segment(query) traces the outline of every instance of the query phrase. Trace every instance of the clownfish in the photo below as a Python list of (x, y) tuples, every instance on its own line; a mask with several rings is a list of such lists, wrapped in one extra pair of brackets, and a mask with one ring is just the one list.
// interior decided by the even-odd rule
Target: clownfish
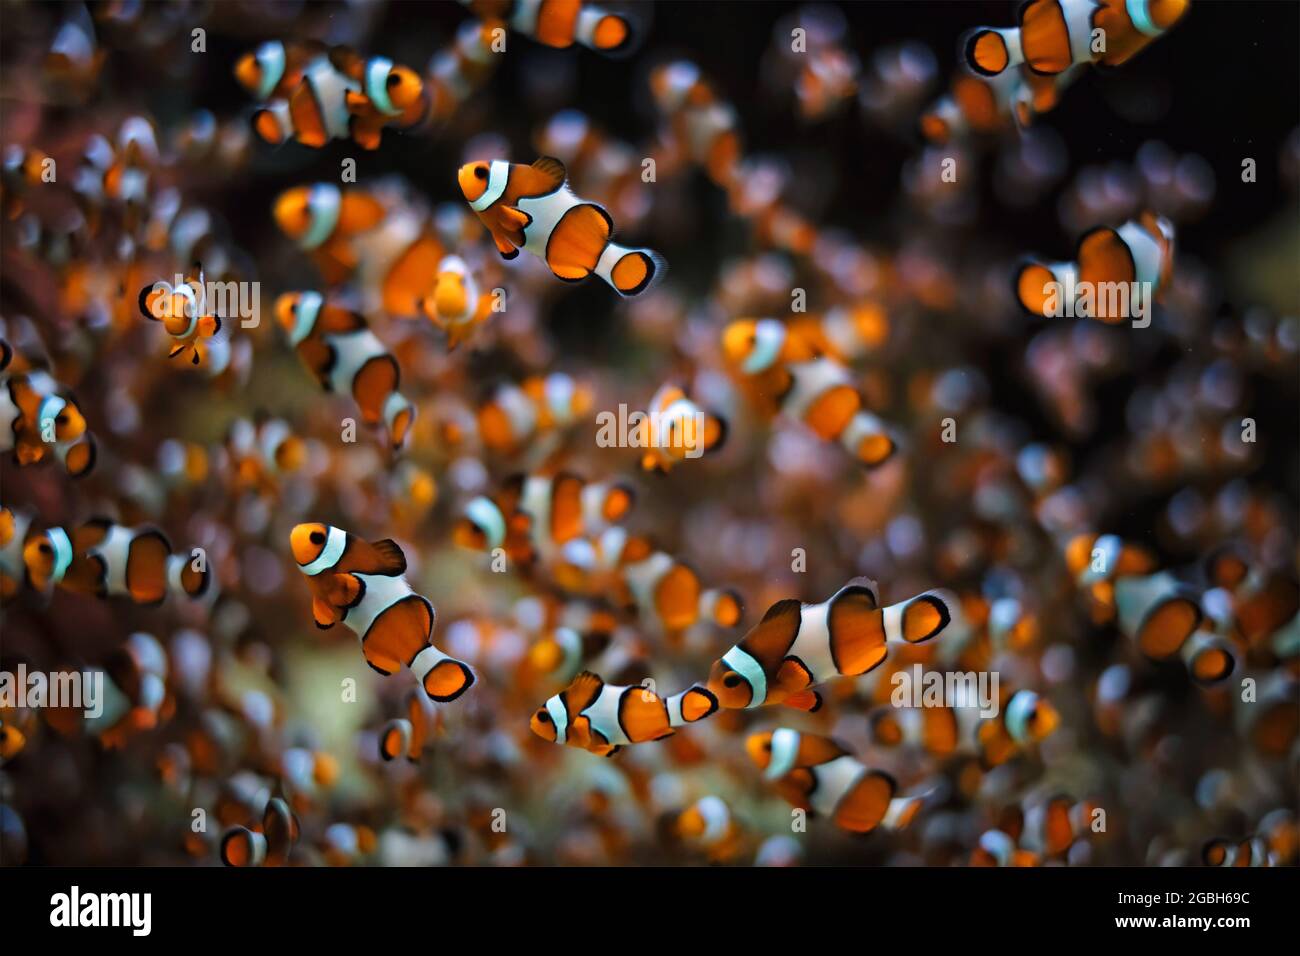
[(993, 134), (1016, 125), (1027, 128), (1037, 116), (1055, 109), (1064, 90), (1077, 78), (1082, 67), (1073, 68), (1051, 76), (1038, 75), (1023, 67), (991, 76), (960, 74), (954, 78), (949, 92), (929, 107), (920, 119), (920, 130), (925, 139), (934, 145), (943, 145), (976, 134)]
[[(1087, 231), (1078, 241), (1075, 260), (1071, 262), (1046, 262), (1030, 258), (1021, 263), (1013, 277), (1013, 287), (1018, 303), (1031, 315), (1046, 317), (1067, 314), (1065, 310), (1072, 306), (1074, 314), (1113, 324), (1138, 316), (1153, 300), (1159, 300), (1171, 281), (1174, 252), (1174, 227), (1168, 220), (1148, 212), (1116, 228), (1100, 227)], [(1121, 284), (1126, 295), (1109, 295), (1105, 290), (1120, 289)], [(1074, 303), (1063, 301), (1073, 291)]]
[(476, 413), (479, 437), (488, 450), (508, 455), (525, 447), (538, 435), (569, 426), (590, 412), (594, 399), (591, 388), (565, 373), (555, 372), (547, 375), (532, 376), (518, 385), (507, 383), (501, 384)]
[(856, 676), (867, 673), (885, 660), (889, 644), (917, 644), (936, 638), (954, 618), (954, 601), (943, 592), (929, 591), (894, 605), (881, 608), (874, 581), (856, 577), (824, 602), (808, 605), (791, 598), (772, 604), (760, 623), (712, 665), (707, 684), (723, 708), (740, 709), (780, 703), (813, 712), (821, 706), (821, 696), (811, 688), (836, 676)]
[(465, 199), (488, 229), (503, 259), (515, 259), (521, 248), (544, 260), (555, 276), (566, 281), (579, 281), (595, 273), (626, 298), (646, 291), (667, 266), (661, 256), (648, 249), (634, 249), (612, 242), (614, 226), (611, 216), (599, 205), (581, 200), (567, 187), (565, 165), (552, 157), (542, 157), (529, 166), (501, 161), (467, 163), (459, 169), (458, 180)]
[(576, 538), (565, 547), (557, 577), (562, 585), (568, 583), (567, 572), (580, 581), (585, 575), (596, 574), (594, 591), (606, 588), (606, 578), (611, 572), (617, 597), (623, 603), (635, 606), (644, 623), (671, 636), (680, 634), (704, 619), (719, 627), (730, 628), (739, 622), (743, 610), (740, 597), (730, 589), (704, 589), (697, 573), (691, 568), (655, 546), (651, 540), (643, 536), (630, 534), (621, 526), (606, 528), (596, 539)]
[[(51, 528), (29, 539), (23, 551), (33, 585), (41, 590), (53, 583), (77, 593), (94, 595), (103, 598), (126, 596), (139, 605), (159, 605), (172, 588), (171, 571), (171, 545), (161, 530), (147, 527), (126, 527), (105, 518), (97, 518), (83, 524), (69, 535), (61, 529)], [(210, 571), (206, 569), (186, 579), (196, 595), (203, 592)], [(72, 557), (67, 557), (70, 540)]]
[(488, 19), (481, 21), (469, 20), (461, 25), (451, 46), (435, 53), (429, 63), (427, 74), (431, 114), (435, 121), (447, 120), (478, 89), (483, 86), (494, 69), (500, 57), (493, 44), (505, 35), (505, 25), (498, 20)]
[(738, 117), (733, 106), (720, 98), (704, 78), (698, 66), (690, 61), (678, 60), (656, 67), (650, 75), (650, 89), (657, 108), (669, 122), (673, 148), (680, 158), (702, 167), (716, 185), (728, 188), (736, 182), (742, 151)]
[(1029, 808), (1025, 813), (1024, 828), (1020, 841), (1027, 849), (1048, 858), (1066, 853), (1076, 841), (1082, 838), (1090, 831), (1094, 810), (1099, 808), (1091, 801), (1076, 801), (1070, 796), (1059, 794)]
[(622, 14), (611, 12), (585, 0), (460, 0), (479, 19), (507, 22), (512, 30), (521, 33), (549, 47), (565, 49), (576, 43), (598, 52), (614, 55), (626, 54), (636, 41), (632, 21)]
[(869, 715), (870, 738), (877, 745), (888, 748), (907, 746), (939, 758), (959, 753), (978, 755), (986, 768), (1000, 766), (1027, 746), (1038, 743), (1052, 734), (1059, 724), (1059, 715), (1051, 704), (1033, 691), (1021, 690), (1011, 695), (1002, 705), (996, 717), (982, 717), (980, 706), (970, 705), (930, 707), (883, 707)]
[(704, 850), (710, 862), (721, 863), (735, 858), (742, 848), (744, 841), (744, 831), (725, 801), (714, 795), (708, 795), (698, 800), (679, 813), (673, 814), (667, 822), (671, 835), (687, 844)]
[(24, 581), (28, 580), (23, 552), (25, 542), (32, 519), (30, 514), (0, 506), (0, 601), (7, 602), (15, 598), (22, 589)]
[(232, 423), (228, 431), (225, 444), (231, 483), (238, 490), (249, 489), (261, 492), (272, 492), (276, 489), (278, 476), (291, 473), (302, 467), (307, 459), (307, 443), (293, 432), (289, 424), (281, 418), (267, 419), (256, 424), (241, 418)]
[(156, 728), (164, 714), (167, 697), (166, 680), (169, 666), (166, 652), (160, 642), (150, 634), (137, 632), (130, 635), (120, 650), (116, 652), (104, 674), (104, 702), (99, 715), (85, 718), (84, 728), (87, 733), (98, 738), (103, 746), (109, 749), (120, 749), (135, 734)]
[(711, 691), (697, 685), (665, 699), (642, 685), (610, 685), (591, 671), (582, 671), (563, 691), (551, 697), (531, 716), (530, 727), (536, 735), (551, 742), (586, 750), (601, 756), (611, 756), (627, 745), (661, 739), (673, 735), (678, 727), (697, 722), (716, 712), (719, 703)]
[(719, 449), (724, 443), (727, 430), (726, 422), (718, 416), (706, 411), (690, 399), (681, 387), (668, 384), (661, 387), (650, 400), (648, 413), (637, 427), (638, 447), (647, 449), (641, 460), (642, 468), (647, 471), (669, 472), (673, 466), (688, 458), (696, 458)]
[(241, 55), (236, 62), (233, 73), (236, 79), (249, 95), (261, 102), (274, 98), (287, 99), (301, 82), (307, 65), (325, 53), (323, 46), (313, 41), (291, 41), (287, 44), (277, 39), (262, 43), (254, 50)]
[(43, 66), (46, 74), (55, 82), (84, 94), (90, 91), (99, 75), (107, 56), (107, 51), (98, 46), (93, 21), (85, 5), (79, 3), (66, 5), (68, 12), (55, 35), (45, 56)]
[(160, 322), (173, 341), (167, 357), (175, 358), (190, 354), (191, 365), (199, 365), (222, 328), (221, 318), (210, 312), (207, 294), (208, 286), (201, 266), (195, 265), (199, 274), (175, 286), (165, 281), (160, 280), (142, 288), (138, 298), (140, 313), (147, 319)]
[(408, 439), (416, 413), (415, 406), (398, 391), (400, 368), (396, 359), (374, 334), (360, 314), (326, 303), (319, 292), (284, 293), (276, 302), (275, 310), (277, 318), (302, 362), (325, 391), (351, 395), (359, 407), (363, 421), (370, 425), (385, 424), (391, 448), (400, 450)]
[(466, 505), (463, 517), (454, 528), (453, 540), (462, 547), (489, 552), (502, 547), (510, 558), (527, 564), (539, 559), (546, 561), (559, 554), (567, 543), (582, 536), (598, 533), (624, 517), (632, 507), (634, 496), (630, 486), (614, 482), (587, 482), (570, 472), (551, 476), (525, 475), (509, 479), (496, 499), (478, 495)]
[(385, 219), (385, 208), (375, 197), (359, 189), (344, 190), (332, 183), (317, 183), (310, 186), (293, 187), (277, 197), (272, 213), (281, 231), (311, 254), (328, 285), (335, 285), (347, 278), (358, 265), (358, 255), (351, 240), (357, 235), (375, 229)]
[(476, 680), (468, 665), (443, 653), (431, 643), (437, 613), (427, 598), (414, 592), (405, 578), (406, 560), (398, 545), (389, 538), (370, 544), (338, 528), (318, 523), (305, 523), (295, 526), (290, 535), (291, 552), (311, 587), (313, 620), (319, 628), (328, 629), (341, 622), (357, 633), (367, 665), (385, 677), (408, 665), (429, 697), (441, 703), (459, 698)]
[(219, 853), (222, 863), (229, 867), (274, 866), (286, 864), (300, 833), (299, 822), (288, 804), (281, 796), (268, 799), (259, 830), (253, 830), (243, 826), (235, 826), (224, 833), (220, 842)]
[(813, 357), (814, 347), (805, 335), (791, 335), (777, 319), (733, 321), (723, 332), (723, 350), (731, 366), (742, 379), (753, 386), (757, 399), (787, 418), (803, 423), (824, 441), (840, 443), (861, 465), (871, 468), (884, 464), (897, 452), (897, 444), (885, 422), (864, 408), (862, 395), (852, 383), (847, 367), (827, 356)]
[(418, 762), (429, 738), (437, 725), (437, 718), (428, 699), (415, 692), (410, 692), (406, 698), (407, 716), (388, 721), (381, 730), (379, 740), (379, 755), (386, 763), (404, 755), (410, 762)]
[[(1092, 63), (1110, 66), (1122, 65), (1173, 26), (1187, 12), (1188, 0), (1031, 0), (1018, 8), (1019, 27), (1001, 29), (982, 27), (966, 32), (960, 41), (967, 67), (978, 74), (991, 77), (1023, 64), (1036, 74), (1057, 75), (1073, 66)], [(1097, 50), (1094, 34), (1099, 30), (1105, 41)]]
[[(4, 367), (0, 365), (0, 454), (13, 451), (15, 463), (21, 467), (39, 463), (52, 451), (73, 478), (89, 474), (96, 460), (97, 445), (75, 398), (44, 370), (36, 369), (11, 375), (4, 374)], [(11, 348), (5, 346), (6, 366), (14, 354)]]
[(438, 266), (436, 281), (432, 294), (423, 299), (422, 309), (432, 322), (448, 334), (448, 350), (453, 350), (468, 337), (475, 327), (486, 319), (493, 311), (494, 295), (488, 291), (480, 294), (477, 282), (468, 266), (459, 256), (451, 255), (442, 259)]
[(783, 727), (770, 732), (752, 734), (745, 742), (746, 751), (780, 795), (792, 805), (814, 815), (825, 816), (841, 828), (852, 832), (867, 833), (879, 826), (894, 830), (904, 828), (912, 822), (923, 805), (924, 796), (896, 797), (897, 783), (889, 773), (865, 766), (836, 740)]

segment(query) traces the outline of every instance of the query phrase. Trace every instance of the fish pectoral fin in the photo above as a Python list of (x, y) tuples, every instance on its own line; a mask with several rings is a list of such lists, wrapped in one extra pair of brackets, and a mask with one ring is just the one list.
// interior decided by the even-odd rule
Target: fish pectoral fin
[(822, 704), (822, 697), (817, 691), (803, 690), (787, 697), (783, 702), (788, 706), (811, 713), (819, 710)]
[(356, 606), (364, 595), (365, 589), (364, 583), (356, 575), (349, 573), (337, 573), (332, 576), (328, 588), (328, 604), (338, 608), (350, 608)]
[(327, 601), (319, 597), (314, 597), (312, 605), (313, 620), (318, 628), (325, 629), (333, 627), (338, 621), (338, 613)]
[(493, 238), (499, 253), (503, 259), (510, 260), (516, 258), (519, 254), (519, 249), (514, 246), (505, 238), (494, 234)]
[(778, 688), (786, 691), (791, 694), (797, 693), (809, 687), (812, 682), (812, 676), (805, 665), (796, 658), (788, 657), (782, 663), (776, 675), (775, 683)]
[(511, 231), (521, 231), (532, 223), (532, 217), (516, 207), (510, 206), (502, 206), (499, 212), (503, 227)]

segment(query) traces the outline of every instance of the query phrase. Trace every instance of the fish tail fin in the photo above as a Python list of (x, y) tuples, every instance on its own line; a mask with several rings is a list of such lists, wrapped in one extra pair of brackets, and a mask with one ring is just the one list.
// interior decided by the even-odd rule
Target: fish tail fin
[(633, 249), (610, 241), (593, 270), (622, 296), (633, 297), (642, 294), (659, 281), (666, 272), (667, 265), (663, 257), (648, 249)]
[(447, 702), (457, 699), (473, 685), (476, 678), (469, 666), (463, 662), (451, 657), (430, 644), (417, 654), (410, 666), (425, 692), (434, 701)]

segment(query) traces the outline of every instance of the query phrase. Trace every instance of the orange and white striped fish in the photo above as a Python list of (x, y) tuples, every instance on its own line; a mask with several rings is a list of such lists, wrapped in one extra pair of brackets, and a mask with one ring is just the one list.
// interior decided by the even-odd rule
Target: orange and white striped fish
[(896, 780), (884, 771), (867, 767), (834, 739), (782, 727), (772, 731), (753, 734), (746, 739), (746, 752), (786, 801), (812, 815), (824, 816), (841, 828), (853, 832), (866, 833), (880, 826), (893, 830), (905, 828), (913, 821), (922, 807), (926, 795), (898, 797)]
[(479, 407), (476, 414), (479, 438), (489, 450), (503, 454), (509, 454), (525, 449), (536, 437), (570, 426), (590, 412), (594, 399), (591, 387), (563, 372), (554, 372), (546, 375), (531, 376), (519, 384), (505, 383), (498, 386), (490, 398)]
[(445, 256), (438, 265), (435, 285), (432, 293), (422, 301), (422, 310), (434, 324), (447, 333), (449, 350), (453, 350), (471, 334), (493, 311), (494, 295), (490, 292), (480, 292), (477, 281), (468, 265), (458, 256)]
[(809, 711), (820, 708), (821, 696), (811, 688), (835, 677), (863, 675), (884, 661), (890, 644), (919, 644), (937, 637), (955, 617), (955, 599), (941, 591), (929, 591), (889, 607), (881, 607), (875, 583), (862, 577), (853, 579), (823, 603), (803, 604), (796, 599), (785, 599), (771, 606), (760, 623), (712, 665), (707, 684), (725, 709), (744, 709), (779, 703)]
[(431, 116), (435, 122), (449, 119), (490, 77), (500, 57), (494, 44), (505, 36), (505, 25), (497, 20), (488, 19), (483, 21), (469, 20), (461, 25), (452, 44), (434, 54), (428, 65), (426, 80), (429, 91)]
[(646, 449), (641, 462), (643, 470), (667, 473), (676, 465), (689, 458), (697, 458), (719, 449), (725, 441), (727, 426), (722, 418), (702, 408), (689, 398), (680, 386), (668, 384), (661, 387), (651, 399), (647, 414), (637, 427), (637, 447)]
[(298, 820), (287, 802), (281, 796), (268, 799), (260, 826), (255, 830), (238, 824), (223, 834), (219, 847), (219, 855), (224, 865), (232, 867), (271, 866), (285, 865), (300, 833)]
[(12, 452), (15, 463), (22, 467), (39, 463), (52, 454), (60, 460), (71, 477), (81, 477), (92, 471), (97, 455), (97, 445), (74, 396), (42, 368), (6, 375), (5, 369), (15, 356), (13, 349), (0, 339), (0, 352), (5, 364), (0, 366), (0, 454)]
[(1031, 258), (1021, 263), (1012, 282), (1018, 302), (1029, 314), (1046, 317), (1069, 315), (1092, 318), (1111, 324), (1142, 316), (1153, 300), (1158, 302), (1172, 278), (1174, 251), (1174, 226), (1167, 220), (1149, 212), (1116, 228), (1100, 227), (1087, 232), (1079, 239), (1074, 262), (1046, 262)]
[(289, 41), (271, 40), (263, 43), (256, 49), (240, 56), (234, 67), (234, 75), (246, 92), (261, 103), (273, 98), (287, 99), (302, 80), (307, 66), (325, 53), (325, 46), (315, 41)]
[(611, 685), (589, 670), (575, 677), (565, 690), (551, 697), (531, 718), (530, 727), (534, 733), (548, 741), (586, 750), (601, 756), (611, 756), (627, 745), (661, 739), (676, 733), (676, 728), (700, 721), (717, 711), (719, 703), (711, 692), (697, 685), (665, 699), (644, 685)]
[(979, 75), (995, 76), (1023, 64), (1038, 75), (1055, 75), (1080, 64), (1122, 65), (1177, 23), (1187, 11), (1189, 0), (1031, 0), (1018, 8), (1018, 27), (1002, 28), (979, 27), (967, 32), (960, 41), (967, 67)]
[[(733, 321), (723, 332), (723, 350), (732, 368), (744, 383), (751, 385), (755, 399), (775, 412), (808, 426), (821, 440), (840, 443), (859, 463), (870, 468), (884, 464), (897, 452), (897, 444), (886, 422), (863, 408), (863, 396), (853, 384), (849, 370), (835, 359), (823, 356), (801, 359), (812, 350), (805, 336), (789, 336), (781, 322), (773, 319)], [(783, 360), (783, 356), (800, 357), (797, 361)]]
[(381, 730), (379, 740), (379, 756), (386, 762), (405, 756), (410, 762), (418, 762), (423, 753), (425, 747), (438, 725), (438, 717), (427, 697), (413, 691), (406, 695), (406, 716), (388, 721)]
[(360, 314), (327, 303), (319, 292), (284, 293), (277, 301), (275, 308), (277, 318), (302, 362), (324, 390), (353, 396), (359, 407), (363, 421), (374, 426), (382, 421), (387, 429), (390, 446), (396, 451), (404, 447), (416, 415), (415, 406), (398, 391), (400, 368), (396, 359), (371, 330)]
[(147, 319), (161, 323), (172, 341), (168, 354), (169, 358), (183, 357), (188, 354), (192, 365), (200, 365), (222, 330), (222, 319), (210, 311), (207, 293), (208, 287), (202, 267), (196, 264), (197, 274), (176, 285), (160, 280), (142, 288), (139, 295), (140, 312)]
[(460, 168), (457, 178), (465, 199), (488, 229), (503, 259), (515, 259), (521, 248), (544, 260), (555, 276), (566, 281), (580, 281), (595, 273), (625, 298), (645, 292), (667, 267), (662, 257), (649, 249), (635, 249), (613, 242), (614, 223), (605, 208), (581, 199), (567, 187), (565, 165), (552, 157), (542, 157), (529, 166), (498, 160), (469, 163)]
[(389, 538), (369, 544), (337, 527), (307, 522), (293, 527), (289, 545), (296, 561), (307, 579), (312, 593), (313, 620), (319, 628), (328, 629), (341, 621), (357, 634), (368, 666), (386, 677), (407, 665), (431, 699), (441, 702), (454, 701), (472, 686), (476, 679), (468, 665), (440, 651), (431, 641), (437, 613), (427, 598), (414, 592), (405, 578), (406, 558), (398, 545)]
[(586, 0), (460, 0), (473, 14), (481, 19), (506, 22), (513, 31), (521, 33), (547, 46), (563, 50), (576, 43), (595, 51), (611, 55), (622, 55), (630, 51), (636, 40), (633, 22), (624, 14), (608, 11)]
[(333, 183), (317, 183), (313, 185), (290, 188), (277, 198), (273, 210), (274, 217), (281, 230), (310, 254), (320, 269), (328, 285), (338, 284), (348, 277), (358, 265), (358, 255), (351, 240), (357, 235), (375, 229), (385, 218), (384, 206), (372, 195), (360, 189), (342, 189)]
[(668, 122), (670, 135), (668, 162), (662, 164), (670, 168), (688, 162), (703, 168), (713, 182), (726, 189), (736, 183), (743, 150), (737, 114), (732, 104), (722, 99), (705, 78), (696, 63), (685, 60), (677, 60), (654, 68), (650, 76), (650, 89), (657, 108)]

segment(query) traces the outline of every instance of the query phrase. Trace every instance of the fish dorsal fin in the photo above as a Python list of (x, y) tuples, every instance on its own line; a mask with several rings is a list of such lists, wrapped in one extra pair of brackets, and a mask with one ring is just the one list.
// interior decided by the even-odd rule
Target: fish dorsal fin
[(405, 573), (407, 566), (406, 560), (400, 547), (391, 539), (382, 539), (371, 544), (377, 555), (379, 566), (378, 573), (391, 576)]
[(590, 671), (583, 671), (574, 678), (564, 693), (565, 706), (572, 720), (596, 700), (604, 686), (604, 681), (600, 676)]
[(757, 660), (769, 673), (773, 673), (788, 652), (797, 637), (801, 621), (801, 602), (792, 598), (779, 601), (770, 607), (761, 621), (740, 642), (742, 648)]
[(551, 184), (545, 191), (549, 193), (559, 189), (564, 183), (567, 177), (567, 171), (562, 161), (550, 156), (541, 156), (530, 167), (539, 175), (539, 180)]

